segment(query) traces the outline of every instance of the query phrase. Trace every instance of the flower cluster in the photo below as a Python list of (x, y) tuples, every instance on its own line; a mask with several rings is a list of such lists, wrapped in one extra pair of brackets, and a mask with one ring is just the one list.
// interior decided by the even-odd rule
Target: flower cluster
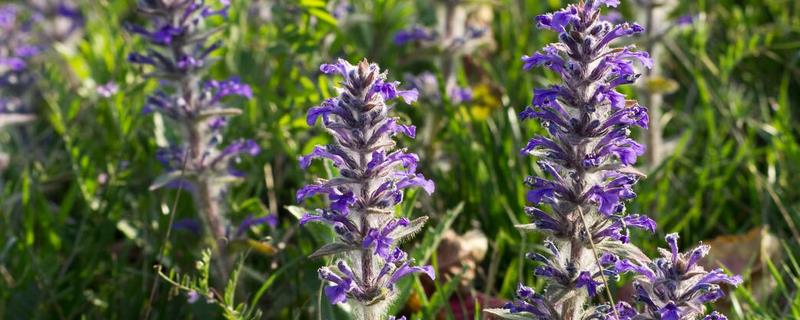
[[(702, 244), (690, 251), (685, 253), (678, 252), (678, 234), (670, 234), (665, 238), (671, 250), (660, 249), (661, 257), (648, 262), (625, 260), (618, 260), (615, 265), (618, 272), (631, 272), (636, 274), (635, 289), (635, 298), (643, 304), (644, 310), (638, 318), (670, 320), (696, 319), (704, 314), (704, 304), (716, 301), (726, 295), (719, 285), (724, 284), (735, 286), (741, 283), (741, 278), (737, 276), (729, 276), (721, 269), (707, 271), (697, 263), (709, 252), (709, 247)], [(706, 320), (721, 319), (725, 317), (717, 313), (713, 313), (705, 317)], [(629, 306), (624, 306), (620, 309), (631, 310)]]
[[(60, 41), (68, 35), (73, 34), (83, 26), (83, 16), (76, 8), (66, 1), (33, 1), (27, 5), (9, 4), (0, 5), (0, 44), (0, 91), (0, 113), (13, 113), (30, 112), (30, 103), (34, 78), (31, 68), (32, 60), (48, 49), (54, 41)], [(65, 37), (56, 37), (51, 33), (57, 31)]]
[(0, 113), (23, 113), (30, 112), (28, 103), (34, 90), (30, 90), (34, 76), (30, 71), (30, 64), (32, 59), (41, 53), (42, 49), (38, 43), (34, 30), (33, 21), (27, 17), (24, 8), (14, 4), (0, 5), (0, 40), (3, 44), (0, 48)]
[[(63, 40), (54, 36), (50, 33), (63, 25), (69, 26), (67, 31), (62, 30), (62, 34), (72, 34), (83, 26), (83, 18), (81, 14), (76, 8), (66, 1), (42, 3), (38, 0), (23, 4), (0, 4), (0, 64), (0, 129), (8, 125), (25, 123), (34, 119), (35, 104), (37, 95), (37, 91), (35, 86), (36, 74), (34, 65), (43, 60), (39, 57), (52, 46), (53, 42)], [(7, 154), (0, 152), (0, 171), (8, 165), (9, 158)]]
[[(521, 113), (522, 119), (538, 119), (549, 135), (532, 138), (521, 153), (538, 157), (538, 167), (550, 178), (528, 177), (524, 183), (530, 188), (526, 199), (535, 206), (525, 209), (533, 222), (520, 228), (547, 233), (552, 238), (545, 242), (549, 255), (533, 253), (528, 256), (539, 263), (533, 274), (548, 279), (547, 293), (537, 294), (530, 288), (520, 286), (517, 293), (519, 300), (508, 304), (505, 309), (490, 311), (502, 316), (510, 313), (541, 319), (694, 319), (703, 313), (703, 303), (715, 300), (722, 295), (717, 283), (739, 284), (737, 279), (727, 277), (720, 271), (706, 273), (695, 264), (708, 248), (702, 246), (688, 255), (678, 255), (675, 237), (668, 238), (673, 249), (670, 257), (652, 261), (630, 242), (629, 229), (640, 229), (655, 233), (655, 222), (647, 216), (627, 213), (624, 203), (636, 196), (632, 189), (640, 174), (631, 167), (644, 152), (644, 147), (629, 137), (631, 127), (647, 128), (648, 110), (616, 91), (619, 86), (633, 83), (640, 75), (635, 68), (636, 63), (651, 69), (653, 63), (646, 52), (636, 51), (633, 46), (617, 48), (610, 46), (615, 40), (642, 32), (642, 26), (628, 23), (613, 24), (600, 18), (600, 7), (619, 5), (620, 0), (588, 0), (559, 11), (537, 17), (538, 27), (557, 32), (559, 41), (530, 56), (523, 56), (524, 68), (546, 67), (559, 75), (564, 83), (534, 90), (533, 104)], [(591, 298), (600, 293), (609, 280), (629, 270), (643, 274), (637, 285), (637, 298), (646, 305), (641, 312), (627, 304), (591, 306)], [(542, 210), (545, 204), (552, 210)]]
[(216, 8), (196, 0), (155, 0), (140, 2), (140, 11), (151, 18), (152, 26), (148, 28), (136, 25), (126, 25), (129, 31), (139, 35), (151, 45), (145, 53), (131, 53), (128, 58), (131, 63), (152, 67), (152, 72), (148, 76), (159, 79), (161, 87), (148, 98), (143, 109), (145, 113), (158, 112), (171, 119), (180, 135), (181, 140), (158, 152), (157, 158), (168, 169), (168, 173), (155, 181), (153, 189), (165, 186), (175, 187), (179, 186), (192, 191), (207, 227), (215, 239), (220, 240), (233, 228), (228, 225), (222, 212), (222, 198), (228, 182), (237, 180), (242, 175), (230, 166), (240, 155), (257, 155), (261, 149), (253, 140), (236, 140), (224, 146), (222, 133), (227, 123), (227, 117), (242, 113), (239, 109), (226, 107), (223, 101), (229, 96), (252, 98), (251, 88), (236, 78), (220, 81), (203, 79), (205, 70), (215, 61), (209, 56), (222, 45), (220, 41), (208, 44), (208, 39), (221, 29), (206, 27), (207, 20), (215, 16), (226, 17), (231, 3), (227, 0), (220, 0), (221, 6)]
[(339, 74), (344, 78), (338, 95), (309, 110), (307, 120), (310, 126), (320, 120), (334, 140), (331, 144), (315, 147), (311, 154), (299, 158), (301, 166), (306, 169), (313, 159), (329, 159), (340, 174), (330, 179), (321, 179), (297, 191), (297, 202), (319, 194), (327, 195), (331, 206), (306, 215), (300, 220), (301, 225), (313, 221), (330, 224), (338, 236), (337, 241), (320, 248), (313, 256), (337, 254), (343, 257), (332, 267), (324, 267), (319, 270), (320, 278), (328, 282), (325, 292), (331, 303), (341, 303), (350, 299), (356, 309), (355, 315), (363, 319), (384, 319), (384, 310), (392, 298), (394, 285), (400, 278), (413, 273), (424, 273), (434, 279), (433, 269), (429, 266), (413, 266), (413, 260), (397, 246), (398, 241), (420, 230), (428, 218), (424, 217), (413, 220), (394, 217), (395, 208), (403, 199), (403, 189), (418, 187), (430, 194), (434, 191), (434, 184), (416, 171), (418, 156), (395, 147), (394, 137), (401, 134), (414, 139), (416, 127), (399, 123), (399, 119), (389, 115), (394, 106), (386, 103), (398, 98), (409, 104), (417, 99), (418, 93), (414, 90), (398, 90), (399, 82), (388, 81), (387, 76), (379, 67), (364, 60), (355, 66), (339, 58), (337, 63), (321, 65), (321, 71), (326, 74)]
[(75, 38), (79, 35), (85, 23), (85, 18), (76, 5), (74, 0), (28, 0), (29, 6), (34, 13), (32, 18), (41, 24), (41, 30), (46, 38), (65, 43), (72, 43)]
[[(460, 104), (472, 101), (473, 93), (471, 87), (458, 85), (456, 80), (454, 67), (458, 57), (469, 53), (490, 41), (491, 35), (487, 25), (475, 23), (466, 17), (470, 16), (468, 10), (474, 8), (471, 4), (461, 0), (443, 0), (436, 1), (438, 26), (434, 29), (416, 25), (406, 29), (395, 32), (394, 41), (396, 45), (407, 45), (412, 44), (427, 48), (431, 48), (443, 52), (440, 56), (443, 60), (440, 66), (445, 78), (445, 92), (451, 103)], [(424, 73), (418, 76), (421, 81), (429, 81), (437, 79), (425, 79), (428, 75)], [(423, 92), (423, 96), (434, 98), (434, 95)], [(435, 97), (434, 101), (440, 97)]]

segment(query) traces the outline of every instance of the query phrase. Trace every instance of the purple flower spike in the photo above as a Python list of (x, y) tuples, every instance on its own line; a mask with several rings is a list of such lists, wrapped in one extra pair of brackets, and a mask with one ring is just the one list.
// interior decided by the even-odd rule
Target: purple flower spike
[[(221, 47), (221, 42), (210, 43), (207, 39), (220, 30), (205, 26), (212, 24), (206, 20), (211, 16), (226, 16), (230, 6), (227, 0), (213, 6), (208, 1), (147, 0), (138, 2), (140, 11), (148, 17), (147, 25), (127, 25), (126, 29), (139, 37), (149, 45), (146, 51), (128, 54), (128, 61), (149, 70), (146, 75), (159, 80), (160, 88), (147, 98), (143, 111), (147, 113), (158, 112), (170, 119), (178, 135), (176, 141), (170, 141), (170, 147), (158, 152), (158, 158), (165, 166), (168, 172), (154, 182), (150, 189), (177, 185), (194, 193), (197, 209), (207, 224), (206, 229), (215, 240), (225, 239), (229, 232), (242, 237), (250, 226), (269, 222), (271, 218), (266, 217), (256, 218), (248, 217), (240, 226), (229, 224), (225, 215), (226, 206), (225, 195), (231, 182), (240, 180), (246, 175), (232, 166), (242, 156), (254, 156), (260, 153), (260, 147), (255, 141), (247, 139), (232, 139), (224, 137), (224, 130), (229, 118), (242, 112), (226, 105), (227, 100), (236, 96), (247, 99), (253, 98), (252, 89), (236, 77), (221, 81), (208, 78), (206, 71), (213, 61), (208, 56)], [(107, 85), (98, 89), (98, 94), (109, 97), (115, 92)], [(180, 171), (185, 178), (176, 181), (174, 171)], [(229, 270), (217, 270), (226, 275)]]
[[(620, 5), (621, 0), (584, 0), (557, 11), (535, 17), (537, 27), (558, 32), (558, 42), (547, 45), (540, 51), (522, 57), (523, 70), (540, 67), (553, 72), (563, 80), (559, 83), (534, 89), (531, 104), (519, 114), (522, 120), (538, 120), (548, 135), (533, 137), (521, 151), (521, 155), (537, 157), (542, 176), (526, 177), (525, 184), (529, 189), (525, 199), (532, 205), (525, 210), (533, 223), (520, 226), (523, 230), (538, 230), (552, 237), (545, 242), (548, 254), (531, 253), (526, 256), (538, 263), (533, 273), (548, 283), (547, 290), (538, 296), (522, 285), (517, 293), (518, 300), (489, 312), (507, 319), (667, 319), (682, 320), (695, 319), (703, 314), (703, 304), (722, 298), (721, 284), (736, 285), (742, 280), (717, 270), (706, 272), (697, 263), (707, 253), (708, 247), (702, 245), (686, 254), (678, 252), (677, 234), (668, 236), (669, 250), (663, 250), (664, 257), (652, 261), (631, 243), (631, 228), (655, 233), (655, 220), (642, 215), (627, 213), (626, 202), (636, 197), (633, 187), (640, 176), (631, 168), (645, 151), (643, 146), (630, 137), (632, 127), (648, 128), (648, 110), (617, 91), (619, 86), (635, 83), (644, 68), (653, 68), (654, 62), (647, 52), (637, 51), (634, 46), (614, 47), (614, 41), (643, 32), (643, 28), (635, 23), (608, 21), (599, 10)], [(604, 293), (600, 290), (627, 271), (636, 274), (636, 298), (644, 306), (644, 313), (625, 303), (610, 305), (593, 305), (591, 297)]]
[(351, 302), (366, 310), (382, 310), (394, 297), (394, 284), (403, 277), (416, 273), (424, 273), (434, 279), (432, 266), (412, 266), (413, 260), (397, 246), (398, 242), (423, 227), (424, 219), (411, 220), (393, 217), (394, 207), (402, 202), (404, 190), (411, 187), (421, 188), (430, 195), (435, 190), (434, 183), (416, 171), (420, 157), (403, 149), (394, 150), (395, 138), (405, 136), (411, 138), (416, 136), (416, 126), (399, 124), (399, 119), (388, 115), (393, 108), (388, 102), (399, 99), (410, 104), (418, 99), (417, 90), (401, 90), (400, 82), (388, 80), (386, 72), (380, 70), (379, 66), (364, 60), (356, 65), (339, 58), (335, 63), (323, 64), (319, 69), (323, 74), (340, 76), (344, 79), (338, 95), (309, 110), (305, 121), (314, 126), (319, 118), (334, 140), (331, 144), (315, 147), (311, 153), (298, 159), (303, 170), (309, 167), (313, 159), (327, 159), (338, 169), (339, 175), (327, 180), (319, 179), (297, 191), (297, 202), (316, 195), (326, 195), (330, 201), (329, 209), (319, 209), (316, 214), (305, 215), (299, 223), (320, 222), (329, 224), (338, 235), (336, 247), (344, 247), (338, 252), (322, 251), (326, 254), (343, 253), (343, 261), (358, 268), (345, 272), (340, 268), (344, 276), (331, 277), (329, 272), (320, 273), (320, 277), (331, 284), (324, 290), (331, 303)]

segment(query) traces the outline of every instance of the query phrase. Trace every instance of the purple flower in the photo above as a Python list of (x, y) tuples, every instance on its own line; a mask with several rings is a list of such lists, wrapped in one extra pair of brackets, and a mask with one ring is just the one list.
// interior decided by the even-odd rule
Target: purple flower
[(173, 227), (174, 230), (185, 230), (190, 232), (196, 235), (200, 235), (202, 233), (201, 229), (202, 227), (199, 222), (195, 219), (189, 218), (183, 218), (185, 219), (180, 219), (174, 222)]
[(187, 293), (187, 301), (189, 304), (193, 304), (199, 300), (200, 296), (200, 295), (197, 291), (193, 290), (192, 290)]
[(10, 3), (0, 5), (0, 42), (3, 46), (0, 50), (0, 96), (3, 100), (0, 108), (3, 113), (33, 113), (32, 91), (36, 89), (34, 82), (36, 77), (32, 67), (33, 59), (42, 54), (43, 49), (49, 46), (50, 40), (42, 33), (42, 29), (46, 29), (50, 22), (37, 20), (35, 17), (42, 14), (37, 8)]
[(300, 219), (301, 225), (312, 221), (330, 224), (338, 236), (337, 243), (346, 247), (343, 264), (361, 266), (335, 277), (329, 272), (321, 273), (321, 278), (330, 282), (325, 291), (332, 304), (350, 300), (362, 304), (367, 308), (388, 303), (392, 298), (394, 284), (402, 277), (416, 273), (424, 273), (434, 278), (433, 269), (429, 266), (414, 266), (405, 253), (397, 247), (397, 241), (422, 227), (421, 223), (415, 224), (405, 218), (393, 218), (394, 207), (403, 200), (403, 190), (416, 186), (431, 194), (434, 190), (434, 183), (415, 171), (420, 157), (403, 149), (394, 151), (395, 138), (401, 136), (413, 138), (416, 134), (415, 126), (400, 124), (398, 118), (390, 117), (389, 112), (394, 108), (387, 103), (401, 98), (405, 103), (413, 103), (418, 97), (417, 90), (402, 90), (399, 82), (389, 81), (377, 65), (363, 61), (356, 66), (340, 58), (336, 63), (321, 65), (320, 72), (331, 75), (338, 74), (344, 78), (338, 96), (326, 100), (320, 105), (309, 110), (305, 121), (310, 125), (316, 124), (318, 119), (333, 137), (334, 143), (315, 147), (311, 153), (298, 159), (302, 168), (307, 169), (313, 159), (327, 159), (338, 169), (339, 175), (327, 180), (320, 179), (297, 190), (297, 202), (318, 195), (326, 195), (330, 201), (329, 209), (318, 209), (316, 214), (308, 214)]
[(405, 74), (404, 79), (410, 89), (414, 89), (418, 91), (421, 97), (435, 102), (440, 101), (441, 97), (438, 79), (433, 73), (427, 71), (415, 76), (410, 74)]
[[(223, 81), (208, 79), (206, 72), (213, 60), (207, 59), (211, 53), (221, 47), (221, 42), (208, 43), (208, 39), (222, 29), (207, 28), (206, 20), (211, 16), (226, 17), (230, 5), (229, 1), (215, 1), (214, 7), (203, 1), (139, 0), (139, 10), (149, 18), (146, 26), (126, 25), (128, 31), (139, 36), (149, 46), (142, 52), (128, 54), (128, 61), (149, 70), (148, 76), (159, 80), (159, 89), (149, 96), (143, 109), (145, 113), (160, 112), (171, 120), (170, 124), (176, 127), (177, 137), (168, 147), (159, 151), (157, 157), (166, 167), (169, 172), (156, 180), (150, 188), (178, 186), (194, 193), (197, 207), (214, 239), (222, 239), (234, 229), (239, 237), (252, 225), (269, 222), (269, 218), (248, 218), (238, 227), (228, 223), (225, 213), (225, 196), (230, 183), (242, 179), (245, 174), (235, 169), (232, 164), (243, 155), (256, 156), (261, 150), (255, 141), (247, 139), (225, 139), (223, 130), (230, 116), (238, 115), (241, 111), (225, 106), (226, 97), (237, 96), (249, 99), (253, 97), (252, 89), (235, 77)], [(182, 173), (179, 180), (170, 172), (178, 170)], [(104, 88), (99, 94), (108, 96), (109, 88)]]
[(536, 293), (533, 289), (520, 284), (519, 284), (517, 288), (516, 294), (519, 299), (515, 301), (507, 303), (504, 308), (509, 310), (513, 313), (527, 312), (541, 319), (549, 319), (553, 316), (552, 309), (554, 312), (552, 305), (550, 305), (542, 295)]
[(347, 0), (339, 0), (331, 2), (332, 6), (331, 14), (338, 20), (342, 21), (355, 11), (355, 7)]
[(211, 103), (215, 103), (221, 100), (221, 98), (232, 95), (236, 95), (251, 99), (252, 99), (253, 95), (251, 88), (246, 84), (241, 83), (239, 77), (235, 77), (228, 80), (220, 81), (211, 80), (205, 84), (205, 89), (213, 92), (212, 94)]
[(537, 23), (539, 28), (550, 29), (559, 33), (566, 32), (565, 28), (574, 22), (579, 20), (578, 9), (575, 5), (571, 5), (566, 8), (559, 11), (538, 16), (536, 18)]
[(397, 81), (393, 82), (389, 82), (377, 81), (373, 87), (373, 92), (379, 93), (383, 96), (385, 100), (391, 100), (399, 97), (403, 99), (405, 103), (410, 104), (416, 101), (419, 95), (417, 89), (405, 90), (398, 90), (397, 86), (401, 83)]
[(245, 139), (241, 139), (232, 143), (225, 148), (221, 153), (221, 157), (229, 157), (240, 154), (247, 154), (253, 156), (257, 155), (260, 151), (260, 147), (253, 140)]
[(104, 98), (109, 98), (116, 94), (117, 93), (119, 88), (118, 88), (117, 84), (112, 81), (109, 82), (96, 88), (96, 91), (98, 95)]
[[(640, 262), (625, 260), (618, 260), (615, 267), (619, 273), (630, 272), (636, 274), (636, 298), (643, 303), (649, 311), (670, 319), (693, 319), (702, 315), (705, 309), (704, 305), (725, 297), (720, 285), (738, 286), (742, 281), (739, 276), (730, 276), (720, 269), (708, 271), (696, 263), (708, 253), (708, 246), (702, 244), (690, 251), (683, 253), (679, 252), (677, 242), (678, 238), (677, 234), (670, 234), (666, 237), (670, 250), (660, 250), (662, 256), (652, 261)], [(722, 316), (715, 312), (710, 315), (717, 317)]]
[(409, 29), (400, 31), (395, 34), (394, 39), (395, 44), (399, 45), (403, 45), (411, 42), (426, 41), (431, 41), (437, 39), (436, 35), (430, 31), (424, 28), (416, 26)]
[(593, 0), (591, 5), (594, 10), (600, 9), (601, 6), (604, 5), (608, 7), (616, 7), (620, 5), (620, 0)]
[(320, 268), (318, 272), (321, 279), (326, 280), (331, 284), (324, 289), (326, 296), (333, 304), (342, 303), (346, 302), (348, 294), (355, 290), (358, 291), (359, 287), (355, 284), (353, 272), (347, 264), (341, 261), (336, 265), (340, 274), (336, 274), (330, 269), (326, 267)]
[(369, 248), (375, 245), (375, 253), (379, 256), (385, 259), (388, 259), (390, 254), (390, 248), (394, 240), (390, 235), (393, 231), (399, 227), (405, 227), (409, 225), (409, 219), (404, 218), (389, 220), (381, 230), (374, 228), (369, 230), (366, 237), (364, 237), (363, 244), (363, 248)]
[(576, 288), (583, 288), (585, 287), (590, 297), (591, 296), (595, 296), (597, 292), (597, 288), (603, 283), (595, 281), (592, 277), (589, 272), (583, 271), (578, 277), (576, 283)]
[(393, 273), (387, 283), (388, 287), (392, 288), (395, 283), (400, 279), (408, 275), (416, 273), (422, 273), (428, 276), (428, 279), (435, 280), (435, 273), (432, 266), (429, 265), (425, 266), (412, 266), (410, 261), (406, 261)]
[(690, 25), (694, 23), (696, 19), (696, 17), (692, 15), (685, 15), (678, 17), (675, 21), (676, 25), (683, 26), (685, 26)]
[(448, 91), (448, 95), (450, 99), (450, 101), (454, 104), (468, 103), (468, 102), (472, 101), (473, 97), (473, 93), (471, 88), (465, 87), (461, 87), (455, 86)]
[(716, 311), (714, 311), (702, 319), (707, 320), (726, 320), (729, 319), (725, 316), (721, 314)]
[(254, 218), (253, 215), (248, 215), (238, 226), (236, 231), (235, 238), (239, 238), (247, 232), (251, 227), (266, 224), (274, 228), (277, 224), (277, 216), (273, 214), (269, 214), (258, 218)]

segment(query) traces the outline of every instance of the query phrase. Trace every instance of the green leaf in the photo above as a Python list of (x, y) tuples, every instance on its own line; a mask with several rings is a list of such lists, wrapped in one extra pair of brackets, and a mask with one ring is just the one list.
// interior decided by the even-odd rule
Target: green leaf
[(325, 1), (319, 0), (301, 0), (300, 2), (300, 6), (308, 8), (324, 8), (326, 5)]
[(299, 220), (307, 213), (308, 213), (308, 210), (298, 206), (285, 206), (284, 208), (292, 214), (295, 218)]
[(528, 313), (512, 313), (505, 309), (485, 309), (484, 312), (503, 319), (512, 320), (530, 320), (534, 319), (532, 315), (527, 317)]
[(217, 117), (232, 116), (241, 115), (243, 111), (241, 109), (233, 108), (223, 108), (221, 109), (216, 109), (206, 110), (198, 114), (198, 121), (203, 121), (213, 117)]
[(172, 171), (159, 176), (154, 181), (149, 188), (150, 192), (161, 188), (176, 180), (187, 177), (183, 171)]
[(335, 26), (338, 24), (338, 20), (326, 11), (315, 8), (312, 8), (308, 10), (310, 14), (318, 18), (322, 21), (329, 23), (331, 25)]
[(408, 227), (401, 227), (396, 229), (387, 236), (397, 241), (401, 241), (406, 238), (414, 235), (418, 232), (422, 230), (429, 218), (427, 216), (423, 216), (418, 218), (411, 221)]
[(361, 248), (351, 246), (344, 243), (339, 242), (330, 243), (326, 244), (317, 250), (309, 256), (310, 259), (322, 257), (346, 252), (359, 249)]

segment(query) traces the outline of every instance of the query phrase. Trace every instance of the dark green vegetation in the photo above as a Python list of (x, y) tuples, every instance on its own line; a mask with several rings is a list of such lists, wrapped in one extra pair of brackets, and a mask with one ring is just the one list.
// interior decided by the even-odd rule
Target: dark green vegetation
[[(197, 278), (195, 264), (207, 246), (199, 236), (178, 229), (164, 242), (176, 191), (148, 191), (149, 184), (164, 170), (155, 158), (160, 136), (171, 136), (171, 129), (141, 112), (145, 97), (157, 86), (124, 60), (128, 53), (142, 46), (121, 28), (123, 21), (141, 21), (132, 0), (83, 1), (87, 30), (75, 48), (56, 46), (40, 64), (38, 121), (0, 132), (0, 142), (12, 156), (11, 167), (1, 174), (0, 185), (0, 319), (136, 319), (150, 303), (153, 319), (222, 317), (221, 308), (204, 303), (187, 304), (186, 293), (171, 297), (172, 286), (161, 280), (154, 300), (149, 297), (157, 263)], [(761, 274), (776, 286), (766, 294), (752, 295), (750, 280), (731, 294), (727, 314), (734, 319), (800, 318), (800, 266), (792, 257), (800, 257), (800, 131), (800, 2), (788, 0), (698, 0), (681, 2), (672, 18), (691, 13), (698, 17), (692, 26), (676, 28), (655, 41), (664, 48), (656, 59), (666, 80), (648, 82), (650, 90), (675, 89), (663, 99), (665, 149), (672, 149), (658, 165), (643, 169), (647, 174), (628, 210), (652, 216), (659, 224), (659, 235), (635, 233), (632, 240), (652, 253), (666, 232), (679, 232), (685, 245), (723, 235), (741, 234), (765, 224), (779, 239), (784, 259), (765, 264)], [(248, 177), (229, 194), (232, 221), (276, 211), (281, 220), (277, 228), (257, 227), (250, 233), (261, 245), (235, 244), (245, 254), (236, 300), (261, 310), (266, 319), (332, 319), (338, 313), (319, 293), (321, 286), (315, 270), (325, 262), (305, 258), (333, 235), (322, 226), (298, 227), (296, 216), (285, 207), (294, 204), (294, 192), (311, 176), (324, 176), (328, 168), (316, 163), (308, 174), (299, 169), (297, 158), (323, 141), (306, 126), (305, 111), (331, 95), (332, 81), (319, 75), (318, 65), (340, 56), (354, 62), (365, 56), (390, 71), (390, 78), (401, 80), (405, 72), (431, 71), (442, 77), (436, 62), (440, 53), (393, 44), (393, 34), (417, 21), (424, 25), (436, 25), (431, 0), (354, 0), (354, 13), (339, 22), (328, 12), (325, 1), (305, 0), (235, 1), (227, 27), (221, 36), (226, 48), (211, 73), (220, 78), (236, 74), (253, 87), (254, 100), (236, 105), (245, 111), (227, 128), (230, 137), (253, 137), (264, 152), (237, 165)], [(514, 225), (526, 221), (523, 178), (533, 172), (533, 159), (518, 156), (518, 151), (540, 127), (518, 121), (517, 113), (529, 103), (534, 86), (550, 83), (553, 76), (540, 70), (524, 72), (519, 58), (554, 40), (552, 33), (536, 30), (532, 17), (562, 6), (561, 1), (523, 0), (491, 0), (493, 48), (480, 50), (457, 62), (459, 83), (472, 85), (477, 99), (464, 105), (421, 103), (398, 110), (419, 127), (418, 140), (402, 142), (421, 155), (421, 171), (437, 183), (433, 197), (408, 195), (402, 212), (408, 216), (430, 215), (426, 230), (404, 246), (417, 259), (436, 258), (434, 247), (448, 227), (461, 233), (477, 227), (489, 237), (489, 251), (470, 287), (503, 300), (511, 297), (519, 279), (533, 285), (532, 264), (521, 257), (539, 241), (514, 229)], [(419, 280), (404, 280), (401, 302), (413, 294), (419, 318), (447, 317), (455, 282), (444, 282), (425, 292)], [(179, 197), (174, 219), (195, 218), (190, 196)], [(107, 99), (96, 96), (94, 86), (114, 80), (121, 92)], [(637, 18), (635, 1), (625, 1), (624, 15)], [(272, 14), (261, 19), (252, 5)], [(641, 98), (647, 90), (625, 89)], [(321, 207), (321, 203), (306, 202), (302, 206)], [(155, 260), (165, 245), (164, 259)]]

